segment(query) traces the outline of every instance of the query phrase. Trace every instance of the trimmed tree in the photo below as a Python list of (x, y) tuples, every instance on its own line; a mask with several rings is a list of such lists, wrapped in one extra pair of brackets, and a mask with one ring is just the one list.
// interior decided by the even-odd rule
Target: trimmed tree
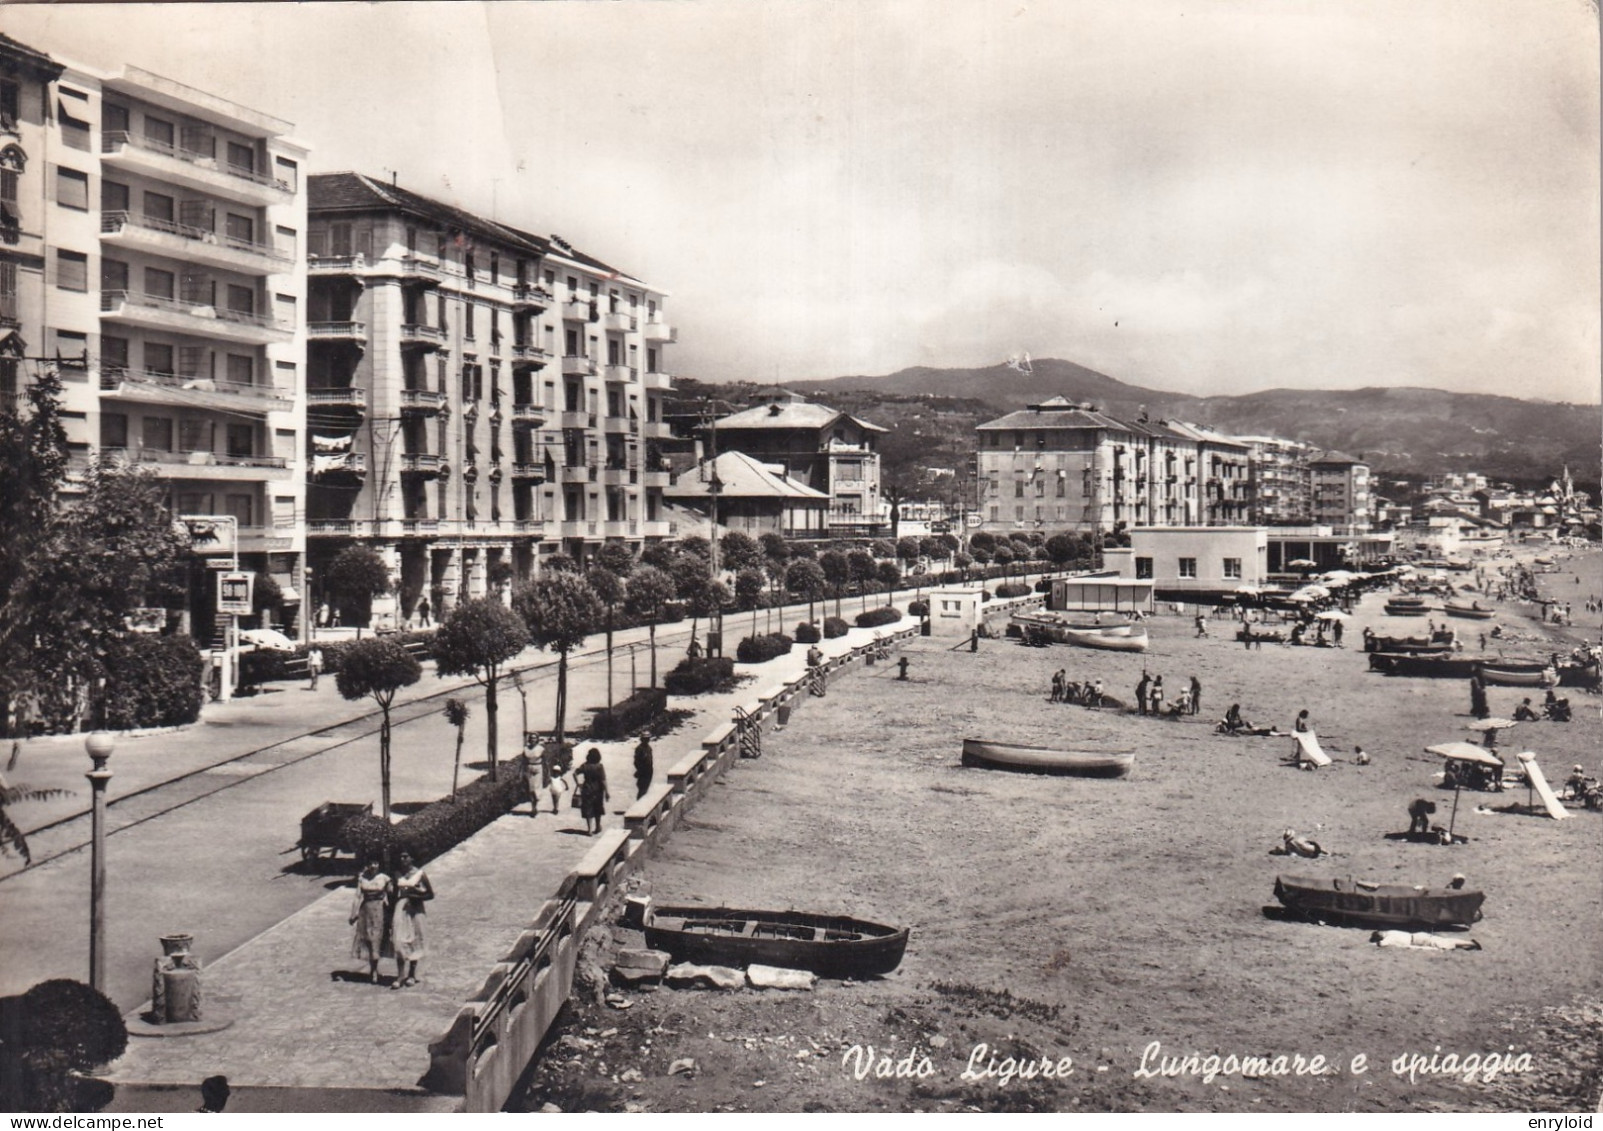
[(814, 619), (814, 603), (824, 595), (826, 581), (824, 573), (818, 562), (807, 557), (791, 562), (785, 573), (785, 585), (787, 590), (799, 598), (807, 600), (809, 608), (808, 619), (811, 623)]
[(831, 549), (819, 555), (818, 563), (825, 579), (833, 592), (835, 603), (835, 614), (838, 618), (841, 614), (840, 606), (843, 590), (851, 576), (850, 564), (846, 554), (839, 550)]
[(748, 535), (739, 531), (730, 531), (719, 540), (721, 567), (733, 573), (743, 570), (760, 568), (764, 556), (757, 542)]
[(902, 582), (902, 573), (894, 560), (882, 560), (877, 563), (876, 572), (876, 579), (893, 595)]
[(458, 605), (444, 620), (437, 631), (432, 646), (437, 676), (470, 675), (485, 688), (485, 705), (488, 732), (487, 753), (490, 781), (498, 780), (497, 688), (503, 664), (519, 654), (531, 641), (523, 618), (498, 600), (480, 597)]
[(589, 634), (595, 630), (603, 616), (601, 602), (584, 578), (574, 573), (557, 573), (540, 577), (513, 593), (513, 608), (526, 624), (529, 636), (537, 647), (558, 653), (558, 676), (554, 723), (555, 749), (561, 750), (565, 735), (565, 720), (567, 708), (567, 681), (569, 652), (582, 645)]
[(372, 599), (390, 592), (391, 580), (387, 568), (377, 553), (365, 546), (353, 545), (344, 549), (333, 559), (324, 575), (323, 584), (326, 595), (340, 612), (342, 622), (354, 622), (363, 628), (371, 622)]
[(417, 683), (422, 674), (421, 665), (401, 644), (390, 638), (378, 637), (355, 642), (343, 652), (335, 683), (342, 697), (350, 701), (371, 696), (382, 712), (380, 739), (381, 812), (383, 821), (389, 823), (391, 811), (391, 725), (390, 712), (395, 694), (400, 688)]
[(713, 580), (710, 568), (710, 560), (693, 552), (682, 552), (674, 560), (671, 573), (676, 598), (685, 603), (692, 613), (691, 642), (695, 642), (697, 621), (708, 605), (704, 599), (699, 599)]
[(605, 611), (606, 650), (607, 660), (607, 706), (610, 711), (614, 701), (613, 677), (614, 631), (615, 608), (624, 601), (625, 591), (623, 579), (599, 562), (591, 565), (583, 574)]
[(734, 594), (737, 608), (752, 611), (752, 636), (757, 635), (757, 623), (756, 612), (767, 584), (765, 577), (758, 570), (749, 568), (738, 571), (734, 579)]
[(877, 579), (877, 564), (872, 554), (865, 549), (854, 549), (848, 553), (848, 564), (852, 579), (858, 584), (862, 601), (862, 611), (867, 611), (866, 599), (868, 591), (868, 584)]
[(625, 586), (625, 607), (632, 617), (644, 620), (648, 625), (651, 659), (651, 687), (657, 687), (657, 659), (655, 630), (663, 608), (675, 596), (673, 582), (663, 570), (649, 565), (641, 565), (632, 572)]
[(464, 740), (465, 728), (470, 712), (467, 704), (460, 699), (448, 698), (444, 708), (444, 714), (449, 724), (456, 729), (455, 751), (452, 782), (451, 799), (454, 803), (457, 796), (461, 761), (461, 754)]

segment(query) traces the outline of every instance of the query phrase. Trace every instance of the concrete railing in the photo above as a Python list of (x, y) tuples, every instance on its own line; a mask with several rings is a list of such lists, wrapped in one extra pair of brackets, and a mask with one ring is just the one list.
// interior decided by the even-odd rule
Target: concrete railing
[[(438, 1093), (463, 1096), (462, 1111), (495, 1112), (503, 1106), (571, 992), (579, 948), (586, 932), (621, 885), (671, 833), (685, 814), (740, 755), (740, 725), (772, 729), (784, 708), (793, 708), (808, 697), (813, 675), (807, 671), (791, 681), (769, 685), (732, 710), (735, 717), (704, 734), (700, 747), (667, 769), (666, 781), (652, 788), (625, 811), (625, 828), (605, 831), (563, 882), (554, 898), (544, 902), (533, 920), (440, 1037), (429, 1045), (431, 1064), (422, 1086)], [(918, 634), (918, 624), (887, 631), (822, 664), (826, 673), (842, 671)]]

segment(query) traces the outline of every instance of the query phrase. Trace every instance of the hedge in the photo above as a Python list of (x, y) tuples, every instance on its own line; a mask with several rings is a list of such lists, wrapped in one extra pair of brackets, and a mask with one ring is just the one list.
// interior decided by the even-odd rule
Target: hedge
[(908, 604), (908, 615), (921, 618), (928, 615), (929, 611), (929, 606), (927, 601), (916, 600)]
[(886, 606), (878, 608), (871, 609), (857, 615), (856, 620), (857, 626), (867, 628), (896, 623), (902, 619), (902, 613), (893, 606)]
[(1005, 583), (996, 587), (996, 596), (1003, 598), (1012, 598), (1028, 596), (1033, 592), (1030, 585), (1022, 583)]
[(792, 637), (778, 633), (752, 636), (742, 639), (737, 647), (736, 659), (743, 663), (762, 663), (789, 653), (794, 642)]
[[(308, 646), (298, 646), (290, 651), (259, 649), (240, 653), (240, 681), (243, 686), (267, 682), (306, 678), (304, 663), (309, 650)], [(414, 653), (420, 661), (431, 659), (435, 632), (427, 630), (389, 634), (384, 637), (409, 647), (420, 644), (422, 649), (414, 649)], [(353, 640), (317, 641), (315, 645), (321, 650), (324, 659), (323, 674), (332, 675), (338, 672), (344, 655), (357, 641)], [(290, 671), (290, 663), (294, 663), (294, 672)]]
[(115, 730), (183, 725), (194, 722), (199, 716), (204, 697), (203, 683), (207, 662), (194, 640), (187, 636), (159, 636), (144, 634), (133, 634), (109, 640), (105, 657), (105, 727)]
[(670, 695), (693, 696), (714, 690), (720, 684), (733, 676), (735, 660), (728, 657), (704, 657), (696, 659), (686, 659), (664, 677), (664, 685)]
[(686, 604), (679, 602), (667, 602), (662, 606), (660, 615), (657, 624), (667, 624), (680, 622), (684, 619), (686, 612)]
[(659, 687), (642, 687), (622, 702), (613, 704), (610, 709), (596, 712), (595, 720), (590, 724), (590, 739), (596, 742), (612, 742), (645, 728), (668, 708), (668, 693)]
[(832, 616), (825, 618), (823, 629), (824, 638), (836, 638), (844, 636), (850, 631), (850, 626), (843, 618)]
[(810, 622), (798, 623), (794, 636), (796, 643), (809, 644), (818, 643), (822, 638), (818, 625)]
[(381, 817), (366, 815), (353, 818), (342, 827), (339, 838), (341, 847), (354, 852), (358, 859), (386, 859), (394, 867), (401, 852), (408, 852), (421, 865), (443, 854), (528, 799), (527, 759), (521, 755), (500, 764), (498, 782), (482, 776), (458, 791), (455, 801), (447, 797), (436, 801), (395, 824), (386, 824)]

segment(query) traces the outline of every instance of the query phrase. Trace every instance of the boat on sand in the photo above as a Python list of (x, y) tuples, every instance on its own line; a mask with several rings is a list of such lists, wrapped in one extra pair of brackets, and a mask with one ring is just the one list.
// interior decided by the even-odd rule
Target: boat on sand
[(972, 738), (964, 738), (962, 760), (964, 765), (1045, 774), (1099, 777), (1121, 777), (1128, 774), (1133, 765), (1134, 751), (1128, 749), (1074, 750), (1036, 745), (1019, 744)]
[(1484, 893), (1471, 890), (1383, 884), (1349, 878), (1324, 878), (1277, 876), (1273, 893), (1288, 912), (1299, 917), (1370, 924), (1441, 926), (1468, 925), (1480, 919)]
[(866, 977), (890, 973), (902, 962), (910, 931), (850, 917), (798, 911), (750, 910), (693, 906), (664, 906), (647, 909), (643, 923), (646, 947), (667, 952), (680, 962), (744, 967), (756, 964), (811, 971), (827, 977)]

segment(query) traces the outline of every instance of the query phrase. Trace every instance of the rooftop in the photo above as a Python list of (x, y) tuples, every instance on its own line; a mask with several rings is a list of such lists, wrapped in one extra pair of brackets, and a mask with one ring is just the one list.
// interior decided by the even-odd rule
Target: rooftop
[(349, 172), (313, 174), (308, 179), (308, 211), (350, 211), (397, 210), (421, 217), (449, 229), (453, 228), (539, 256), (546, 254), (548, 242), (540, 238), (392, 184), (386, 184), (364, 174)]
[(722, 498), (777, 498), (828, 502), (829, 496), (786, 478), (771, 466), (744, 453), (733, 451), (722, 453), (711, 461), (705, 461), (682, 473), (674, 483), (664, 490), (665, 497), (685, 499), (711, 497), (711, 470), (721, 483), (718, 495)]
[(766, 429), (799, 429), (822, 430), (832, 427), (838, 419), (848, 419), (865, 431), (884, 432), (889, 430), (823, 405), (794, 400), (784, 400), (756, 406), (715, 421), (713, 425), (715, 430)]

